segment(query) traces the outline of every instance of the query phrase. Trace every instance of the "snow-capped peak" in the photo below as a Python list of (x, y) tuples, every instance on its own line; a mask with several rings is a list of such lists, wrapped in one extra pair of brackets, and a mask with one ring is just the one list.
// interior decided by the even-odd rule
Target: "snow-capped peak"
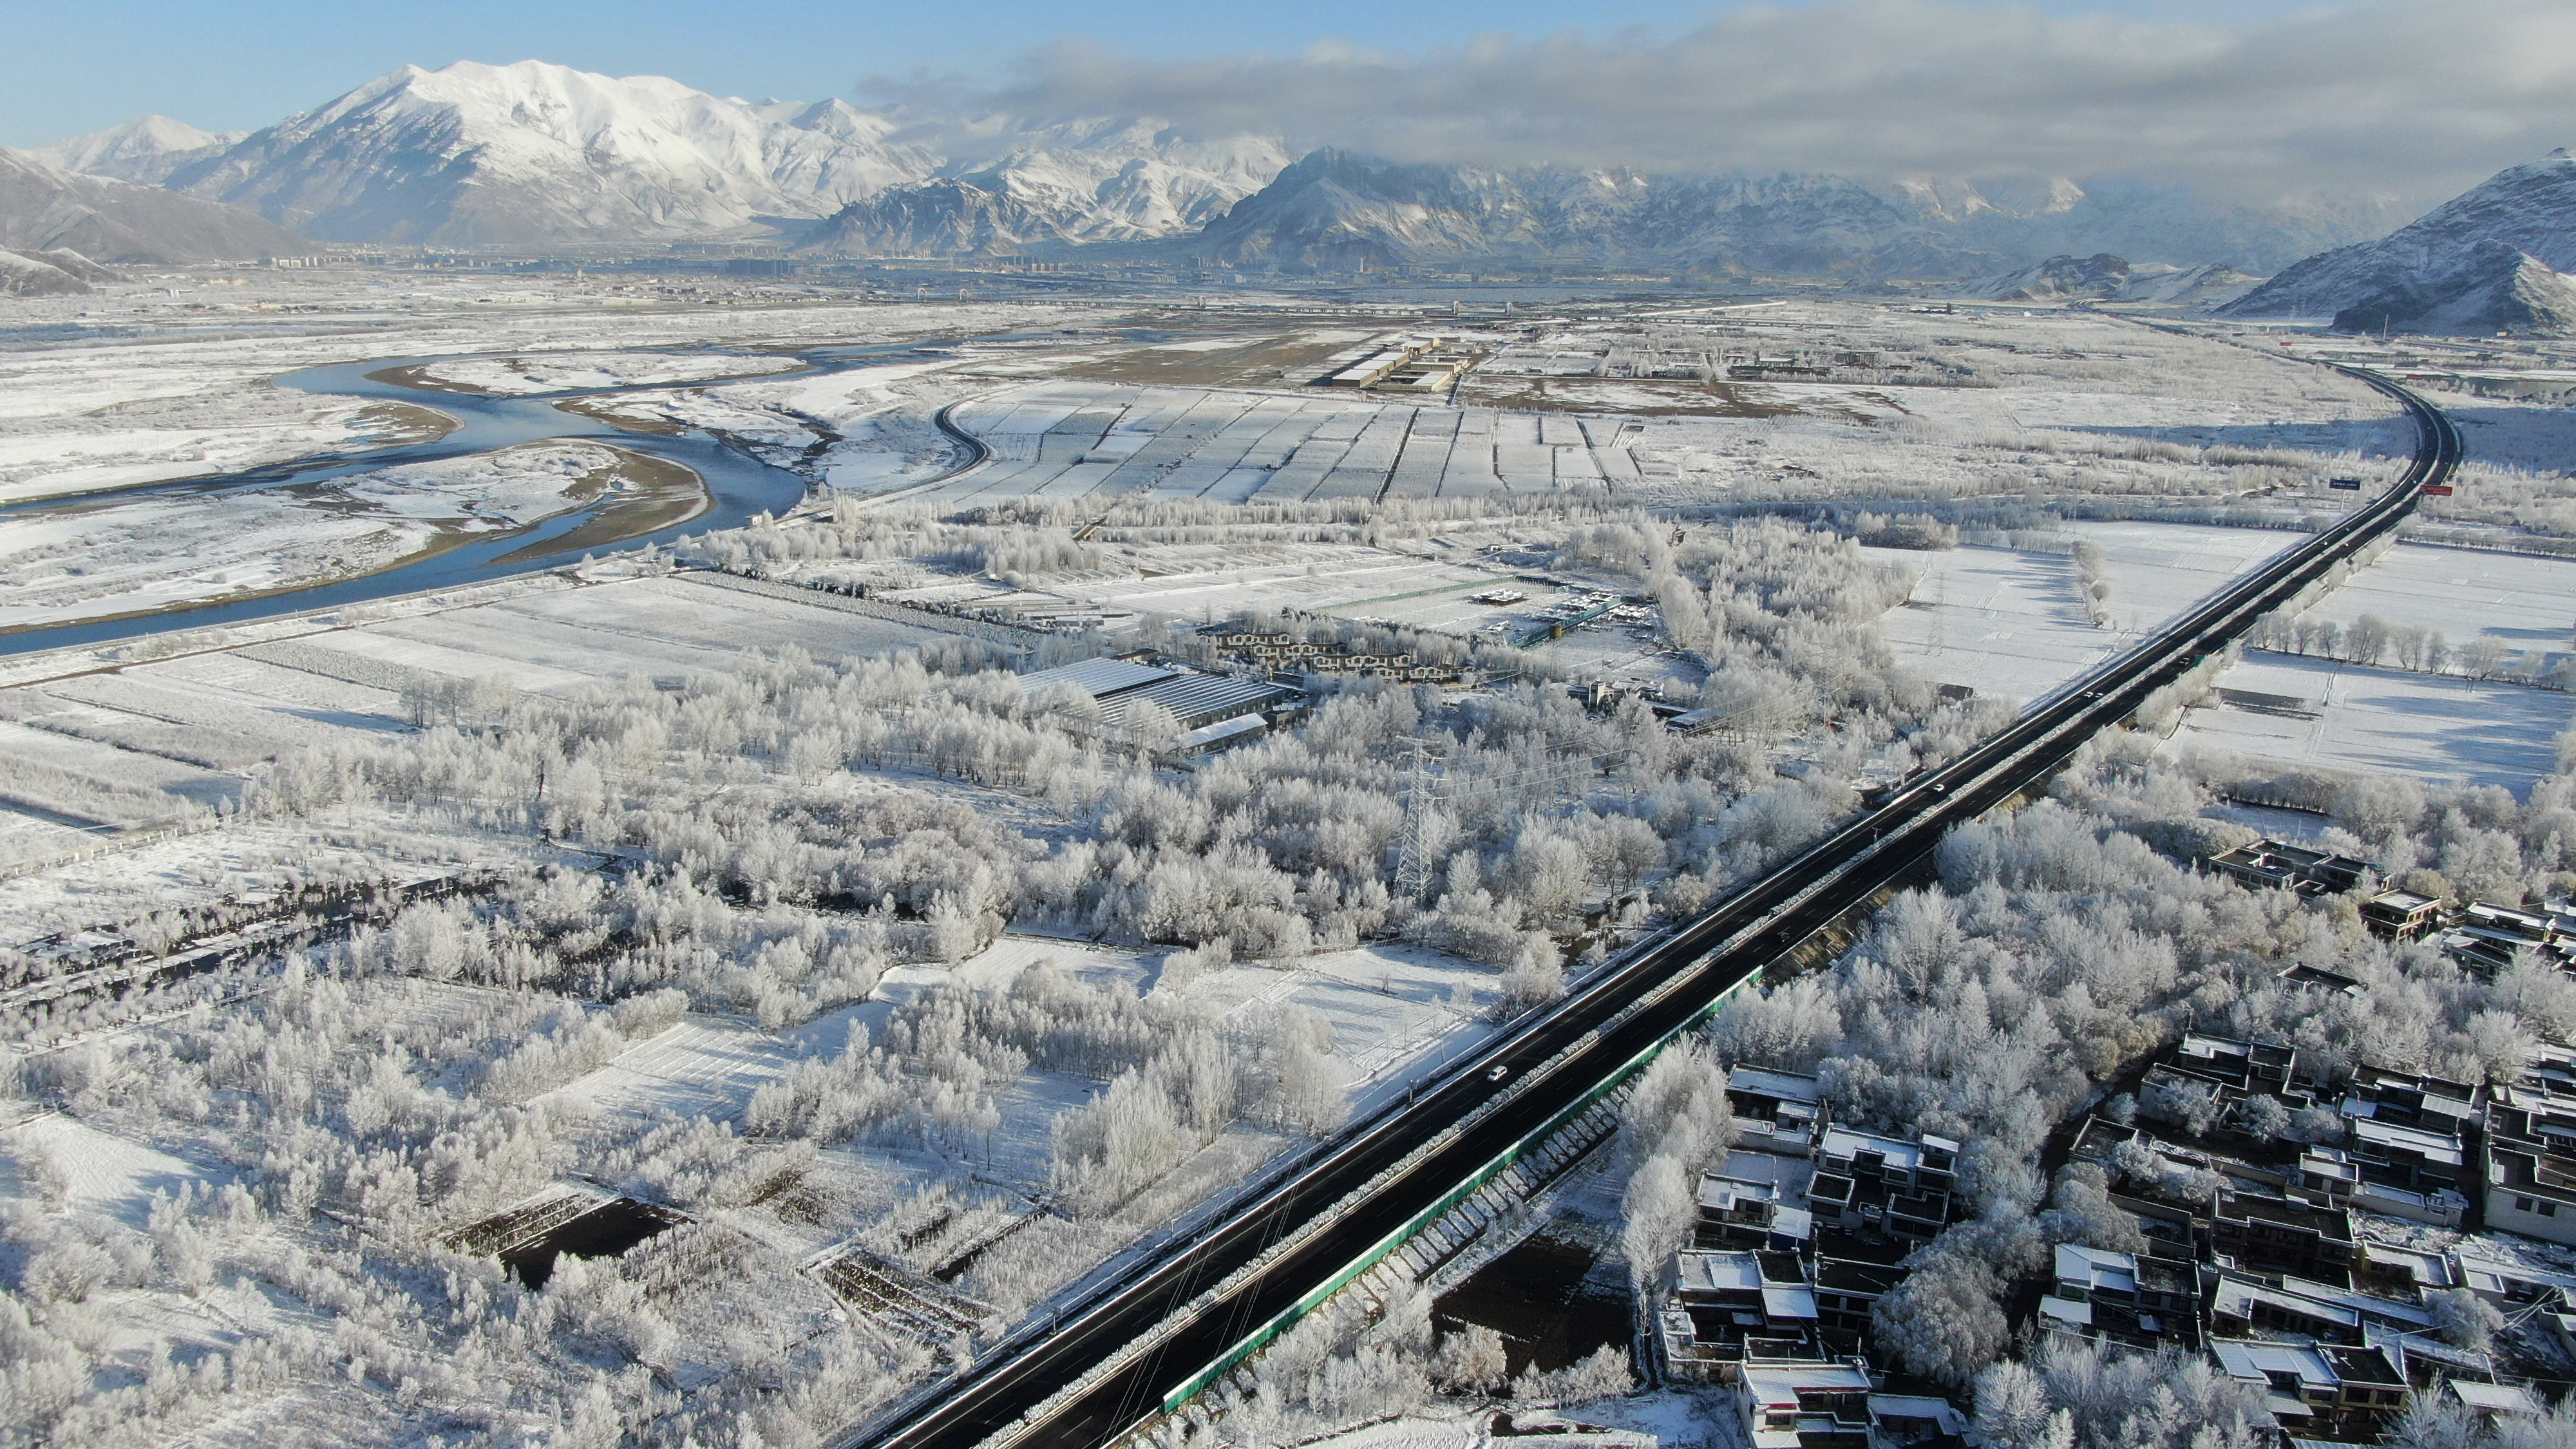
[(1078, 241), (1159, 237), (1199, 225), (1268, 182), (1289, 160), (1274, 137), (1192, 137), (1150, 118), (1092, 118), (1035, 122), (1009, 116), (911, 124), (840, 101), (718, 98), (662, 76), (614, 78), (533, 60), (506, 65), (460, 62), (433, 71), (406, 65), (173, 175), (172, 186), (255, 207), (316, 237), (352, 240), (486, 242), (778, 234), (780, 222), (833, 215), (851, 204), (936, 175), (994, 194), (1039, 235)]
[(838, 102), (753, 104), (709, 95), (662, 76), (614, 78), (534, 60), (505, 65), (459, 62), (433, 71), (407, 65), (260, 133), (214, 162), (178, 173), (172, 185), (254, 206), (315, 236), (352, 239), (478, 241), (739, 234), (755, 228), (757, 218), (821, 216), (860, 196), (928, 174), (931, 157), (885, 141), (890, 125)]
[(179, 167), (239, 142), (248, 132), (213, 133), (161, 115), (147, 114), (103, 129), (76, 136), (30, 153), (46, 164), (61, 170), (156, 185)]
[(987, 115), (958, 128), (959, 138), (982, 159), (951, 161), (940, 173), (1001, 195), (1051, 221), (1061, 236), (1076, 241), (1132, 240), (1196, 229), (1269, 183), (1292, 159), (1275, 137), (1246, 134), (1199, 140), (1153, 118), (1093, 118), (1046, 122)]

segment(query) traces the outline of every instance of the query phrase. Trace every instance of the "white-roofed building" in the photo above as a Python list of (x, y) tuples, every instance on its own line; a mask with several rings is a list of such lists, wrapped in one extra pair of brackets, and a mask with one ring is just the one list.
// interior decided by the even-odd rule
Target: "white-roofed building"
[(1103, 657), (1019, 675), (1023, 694), (1032, 696), (1051, 688), (1071, 686), (1097, 699), (1106, 699), (1173, 676), (1178, 670), (1134, 661)]
[(2525, 1387), (2475, 1382), (2457, 1378), (2444, 1381), (2448, 1394), (2472, 1413), (2491, 1424), (2502, 1418), (2539, 1418), (2545, 1411), (2544, 1406)]
[(1215, 674), (1112, 658), (1099, 658), (1019, 676), (1024, 697), (1073, 690), (1090, 697), (1089, 716), (1099, 730), (1116, 738), (1153, 736), (1151, 743), (1200, 754), (1255, 738), (1261, 731), (1241, 722), (1249, 719), (1266, 731), (1271, 718), (1300, 697), (1299, 689), (1263, 678)]
[(1871, 1380), (1863, 1361), (1746, 1360), (1737, 1379), (1737, 1401), (1751, 1449), (1868, 1449), (1872, 1441)]

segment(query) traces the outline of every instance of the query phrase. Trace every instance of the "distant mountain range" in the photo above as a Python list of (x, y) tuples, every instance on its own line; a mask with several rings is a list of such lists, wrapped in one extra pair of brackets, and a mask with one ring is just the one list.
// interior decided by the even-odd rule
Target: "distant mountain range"
[(517, 246), (693, 240), (807, 241), (871, 252), (966, 251), (1150, 239), (1192, 229), (1265, 184), (1289, 159), (1274, 142), (1252, 136), (1197, 142), (1147, 121), (911, 121), (839, 102), (752, 102), (711, 96), (662, 77), (613, 78), (533, 61), (501, 66), (464, 62), (433, 71), (408, 66), (258, 132), (220, 137), (153, 116), (47, 147), (44, 158), (97, 175), (154, 181), (183, 194), (244, 207), (318, 241)]
[(1922, 179), (1878, 185), (1827, 174), (1652, 175), (1628, 171), (1404, 164), (1329, 148), (1296, 158), (1274, 136), (1197, 136), (1148, 118), (931, 117), (846, 104), (729, 100), (653, 76), (620, 79), (529, 61), (400, 69), (259, 132), (214, 134), (153, 115), (30, 153), (0, 153), (0, 246), (17, 255), (0, 289), (32, 290), (82, 281), (37, 254), (62, 248), (88, 259), (158, 261), (269, 255), (323, 242), (546, 247), (721, 242), (777, 246), (806, 256), (1064, 256), (1090, 246), (1252, 270), (1621, 268), (1939, 282), (2007, 300), (2074, 298), (2223, 305), (2229, 315), (2324, 317), (2375, 330), (2558, 330), (2575, 324), (2576, 165), (2563, 154), (2506, 172), (2407, 226), (2380, 204), (2297, 201), (2250, 207), (2136, 181)]
[(2344, 330), (2484, 334), (2502, 331), (2565, 334), (2576, 325), (2576, 283), (2560, 273), (2576, 269), (2576, 159), (2563, 149), (2536, 163), (2508, 169), (2384, 237), (2339, 248), (2302, 260), (2222, 310), (2229, 316), (2327, 318)]
[(1347, 270), (1359, 267), (1516, 261), (1683, 268), (1717, 272), (1961, 280), (2112, 242), (2154, 266), (2222, 265), (2257, 273), (2386, 224), (2373, 209), (2309, 207), (2262, 212), (2205, 203), (2178, 189), (2109, 182), (2091, 191), (2066, 179), (2031, 188), (1949, 181), (1876, 188), (1826, 174), (1656, 176), (1624, 171), (1492, 170), (1398, 163), (1324, 150), (1304, 158), (1192, 240), (1192, 247), (1219, 262)]
[(434, 72), (408, 66), (174, 170), (164, 183), (174, 190), (255, 209), (280, 224), (325, 241), (525, 245), (559, 241), (696, 237), (748, 232), (760, 217), (810, 218), (920, 174), (929, 158), (889, 140), (886, 120), (837, 102), (761, 105), (719, 99), (661, 78), (614, 79), (530, 61), (503, 68), (464, 62)]
[(400, 69), (258, 132), (213, 133), (151, 115), (28, 153), (0, 150), (0, 295), (75, 294), (102, 275), (96, 263), (245, 259), (311, 250), (314, 241), (525, 248), (733, 241), (817, 256), (1065, 256), (1087, 247), (1257, 271), (1620, 269), (1938, 282), (2003, 301), (2105, 300), (2215, 306), (2226, 316), (2330, 318), (2352, 331), (2576, 333), (2576, 161), (2565, 152), (2505, 171), (2405, 226), (2381, 204), (2300, 201), (2249, 207), (2137, 181), (1919, 179), (1879, 186), (1829, 174), (1654, 175), (1628, 171), (1400, 163), (1330, 148), (1295, 158), (1275, 136), (1199, 136), (1148, 118), (927, 117), (845, 104), (723, 99), (659, 77), (615, 78), (530, 61)]
[(1584, 265), (1679, 267), (1741, 273), (1946, 277), (1976, 271), (1986, 261), (1955, 235), (1919, 220), (1852, 181), (1830, 176), (1668, 178), (1613, 171), (1492, 170), (1442, 165), (1398, 164), (1332, 149), (1308, 155), (1190, 239), (1188, 248), (1222, 264), (1344, 271), (1402, 266), (1564, 262)]
[(726, 240), (777, 244), (817, 255), (1057, 254), (1096, 244), (1166, 246), (1225, 265), (1329, 269), (1475, 262), (1670, 267), (1710, 271), (1974, 280), (2056, 256), (2113, 252), (2141, 263), (2270, 271), (2308, 253), (2374, 234), (2392, 221), (2368, 208), (2220, 206), (2181, 190), (2125, 183), (1920, 181), (1877, 187), (1830, 175), (1651, 176), (1630, 172), (1402, 165), (1332, 150), (1295, 159), (1275, 136), (1192, 136), (1147, 118), (936, 118), (825, 103), (727, 100), (658, 77), (615, 78), (532, 61), (400, 69), (256, 133), (218, 135), (152, 116), (45, 148), (43, 162), (255, 210), (278, 225), (321, 241), (526, 247)]

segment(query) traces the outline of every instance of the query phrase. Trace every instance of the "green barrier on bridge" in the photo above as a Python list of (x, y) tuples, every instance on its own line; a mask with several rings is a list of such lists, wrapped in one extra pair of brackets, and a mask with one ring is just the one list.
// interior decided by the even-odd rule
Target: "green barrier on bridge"
[(1436, 1201), (1370, 1247), (1322, 1283), (1258, 1327), (1208, 1366), (1169, 1391), (1162, 1400), (1162, 1412), (1170, 1415), (1300, 1320), (1624, 1084), (1668, 1047), (1718, 1014), (1736, 992), (1763, 979), (1759, 968), (1719, 993), (1709, 1004), (1623, 1064), (1541, 1126), (1524, 1135)]

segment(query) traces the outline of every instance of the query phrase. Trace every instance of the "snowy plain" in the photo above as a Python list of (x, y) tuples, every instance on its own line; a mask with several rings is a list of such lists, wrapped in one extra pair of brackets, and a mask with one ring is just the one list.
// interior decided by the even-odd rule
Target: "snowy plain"
[[(1891, 320), (1874, 306), (1785, 311), (1771, 337), (1779, 345), (1883, 334), (1979, 371), (1987, 386), (1750, 388), (1724, 406), (1616, 415), (1670, 391), (1599, 382), (1575, 409), (1323, 397), (1270, 387), (1097, 375), (1238, 364), (1261, 330), (1228, 318), (1217, 336), (1132, 345), (1095, 334), (831, 375), (726, 382), (660, 376), (652, 346), (732, 347), (957, 334), (1097, 320), (1112, 308), (876, 305), (630, 311), (551, 283), (441, 280), (383, 305), (335, 293), (321, 314), (265, 314), (247, 301), (295, 295), (285, 278), (174, 317), (207, 349), (209, 392), (184, 394), (224, 426), (136, 430), (86, 416), (68, 402), (84, 376), (137, 398), (181, 369), (126, 356), (115, 345), (60, 349), (34, 376), (43, 435), (71, 462), (11, 476), (29, 490), (364, 441), (354, 415), (274, 417), (214, 394), (251, 391), (260, 370), (409, 349), (519, 355), (585, 344), (601, 355), (554, 354), (527, 385), (658, 384), (620, 404), (641, 416), (720, 425), (819, 480), (902, 507), (1009, 502), (1024, 487), (1055, 497), (1497, 499), (1496, 517), (1459, 519), (1452, 548), (1239, 541), (1115, 545), (1102, 568), (1014, 581), (952, 570), (913, 595), (947, 603), (1040, 595), (1097, 610), (1203, 618), (1244, 607), (1313, 611), (1477, 630), (1507, 612), (1461, 601), (1514, 571), (1481, 559), (1485, 542), (1530, 543), (1503, 505), (1522, 497), (1702, 504), (1745, 497), (2018, 500), (2036, 489), (2146, 499), (2232, 499), (2377, 465), (2397, 434), (2383, 404), (2269, 360), (2196, 379), (2191, 349), (2101, 318)], [(110, 831), (155, 823), (135, 801), (173, 812), (235, 798), (272, 757), (317, 745), (353, 753), (410, 730), (417, 706), (480, 683), (571, 698), (594, 685), (637, 677), (682, 694), (696, 678), (789, 645), (821, 661), (920, 648), (954, 637), (930, 614), (916, 625), (697, 576), (593, 569), (182, 642), (174, 658), (80, 650), (5, 673), (8, 738), (103, 811)], [(636, 1041), (539, 1097), (568, 1140), (670, 1111), (731, 1122), (763, 1088), (944, 986), (1003, 988), (1041, 961), (1123, 994), (1163, 991), (1226, 1021), (1295, 1006), (1326, 1026), (1357, 1105), (1384, 1099), (1491, 1031), (1498, 970), (1385, 942), (1275, 961), (1236, 962), (1172, 981), (1170, 952), (1022, 932), (950, 966), (920, 961), (888, 969), (863, 998), (779, 1030), (700, 1011)], [(1872, 554), (1923, 576), (1883, 627), (1901, 660), (1984, 693), (2037, 694), (2294, 538), (2287, 533), (2144, 524), (2065, 524), (2058, 542), (2101, 546), (2114, 628), (2085, 622), (2068, 555), (2041, 548)], [(0, 881), (11, 930), (32, 938), (274, 887), (292, 875), (433, 874), (469, 864), (531, 874), (576, 854), (512, 830), (466, 828), (457, 816), (355, 800), (292, 827), (251, 818)], [(2369, 761), (2410, 755), (2505, 778), (2563, 721), (2511, 716), (2523, 695), (2260, 658), (2329, 705), (2315, 736), (2228, 745), (2222, 712), (2196, 711), (2180, 741)], [(1056, 1124), (1103, 1083), (1032, 1068), (997, 1095), (1000, 1120), (974, 1147), (875, 1141), (824, 1148), (814, 1180), (881, 1216), (952, 1190), (983, 1194), (961, 1214), (1039, 1219)], [(1290, 1140), (1266, 1127), (1225, 1132), (1117, 1216), (1040, 1242), (1064, 1275), (1167, 1230)], [(784, 1205), (709, 1212), (787, 1265), (766, 1331), (825, 1334), (828, 1303), (797, 1266), (845, 1245)], [(922, 773), (840, 771), (838, 806), (856, 808), (873, 792), (963, 804), (1036, 840), (1067, 827), (1046, 805)], [(191, 1339), (180, 1294), (100, 1301), (144, 1327), (117, 1345), (119, 1373), (148, 1371), (154, 1341), (238, 1345), (277, 1322), (218, 1286), (205, 1299), (239, 1320)], [(400, 1385), (320, 1376), (268, 1404), (266, 1426), (294, 1417), (315, 1439), (376, 1437)], [(172, 1148), (66, 1141), (99, 1164), (78, 1212), (127, 1220), (153, 1184), (195, 1170)], [(423, 989), (401, 1027), (428, 1043), (448, 1021), (522, 998), (497, 987)], [(931, 484), (954, 450), (928, 416), (947, 401), (999, 444), (986, 467)], [(1621, 631), (1595, 631), (1551, 647), (1598, 669), (1658, 667)], [(0, 817), (0, 850), (23, 832), (35, 845), (102, 834), (23, 810)], [(1641, 1405), (1628, 1426), (1649, 1433), (1684, 1419)], [(327, 1315), (294, 1310), (296, 1326), (330, 1329)]]
[(2214, 749), (2291, 768), (2318, 768), (2360, 775), (2393, 775), (2460, 784), (2504, 787), (2518, 794), (2555, 767), (2554, 739), (2576, 719), (2576, 695), (2519, 685), (2412, 673), (2295, 656), (2249, 652), (2242, 662), (2218, 675), (2217, 688), (2296, 699), (2312, 719), (2218, 702), (2190, 710), (2169, 744), (2169, 750)]

